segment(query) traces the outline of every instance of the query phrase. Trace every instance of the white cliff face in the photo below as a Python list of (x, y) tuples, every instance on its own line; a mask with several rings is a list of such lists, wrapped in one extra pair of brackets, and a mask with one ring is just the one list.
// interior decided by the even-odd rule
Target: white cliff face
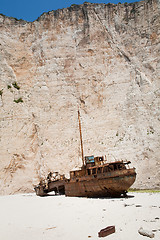
[(130, 160), (137, 171), (137, 179), (133, 187), (138, 188), (159, 188), (160, 177), (159, 162), (160, 151), (159, 147), (160, 121), (158, 110), (160, 92), (159, 87), (159, 75), (160, 71), (159, 58), (159, 29), (160, 25), (159, 8), (159, 0), (151, 0), (130, 4), (85, 4), (43, 14), (38, 20), (32, 23), (13, 19), (0, 15), (0, 161), (0, 194), (9, 194), (33, 190), (33, 185), (39, 182), (39, 177), (45, 175), (51, 170), (66, 173), (73, 168), (81, 165), (81, 159), (77, 112), (77, 106), (80, 106), (82, 121), (82, 129), (85, 155), (107, 155), (108, 161), (117, 160)]

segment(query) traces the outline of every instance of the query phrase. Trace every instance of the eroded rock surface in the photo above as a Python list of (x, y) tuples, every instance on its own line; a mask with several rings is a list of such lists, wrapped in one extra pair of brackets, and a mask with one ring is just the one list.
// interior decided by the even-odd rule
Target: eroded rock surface
[(12, 194), (18, 192), (31, 191), (34, 184), (38, 183), (39, 177), (45, 175), (51, 170), (67, 173), (73, 168), (81, 165), (80, 155), (80, 145), (78, 127), (77, 108), (79, 104), (81, 112), (84, 147), (85, 155), (106, 155), (109, 161), (116, 159), (130, 160), (137, 170), (137, 179), (133, 187), (140, 188), (159, 188), (160, 178), (160, 165), (159, 161), (160, 151), (159, 145), (160, 121), (158, 110), (160, 92), (159, 87), (160, 79), (159, 42), (160, 38), (159, 33), (160, 26), (159, 7), (159, 0), (151, 0), (128, 4), (92, 4), (74, 5), (69, 8), (45, 13), (37, 20), (33, 22), (19, 21), (15, 19), (0, 15), (0, 147), (0, 194)]

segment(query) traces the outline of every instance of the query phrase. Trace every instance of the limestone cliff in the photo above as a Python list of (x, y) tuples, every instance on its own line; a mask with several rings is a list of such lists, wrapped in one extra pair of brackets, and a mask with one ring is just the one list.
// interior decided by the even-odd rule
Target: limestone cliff
[(68, 173), (72, 168), (81, 165), (80, 154), (80, 145), (78, 127), (77, 108), (79, 104), (82, 118), (82, 127), (85, 155), (106, 155), (109, 161), (116, 159), (130, 160), (137, 170), (137, 179), (133, 187), (140, 188), (160, 188), (160, 163), (159, 159), (160, 153), (159, 143), (160, 139), (160, 120), (158, 109), (160, 92), (159, 87), (160, 60), (159, 55), (159, 35), (160, 23), (159, 10), (160, 4), (159, 0), (149, 0), (128, 4), (95, 4), (85, 3), (81, 5), (73, 5), (69, 8), (45, 13), (32, 23), (0, 15), (0, 183), (0, 194), (10, 194), (33, 190), (33, 185), (39, 181), (39, 177), (46, 174), (51, 170)]

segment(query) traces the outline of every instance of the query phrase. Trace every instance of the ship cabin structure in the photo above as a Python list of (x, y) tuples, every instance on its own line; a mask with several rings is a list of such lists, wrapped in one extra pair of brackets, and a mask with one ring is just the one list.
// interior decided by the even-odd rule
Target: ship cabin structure
[(76, 178), (78, 179), (79, 177), (88, 176), (92, 176), (96, 177), (98, 174), (102, 174), (112, 172), (119, 170), (121, 170), (126, 169), (126, 165), (128, 165), (132, 162), (128, 161), (124, 162), (125, 161), (117, 161), (109, 163), (107, 163), (103, 156), (94, 157), (93, 155), (91, 156), (85, 156), (85, 163), (81, 168), (80, 170), (76, 170), (70, 171), (70, 180), (74, 180)]

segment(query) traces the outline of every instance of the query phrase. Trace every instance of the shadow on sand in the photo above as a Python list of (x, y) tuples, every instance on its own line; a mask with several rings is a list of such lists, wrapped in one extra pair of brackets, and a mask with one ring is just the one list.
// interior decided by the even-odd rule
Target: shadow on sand
[[(124, 195), (117, 197), (77, 197), (80, 198), (95, 199), (124, 199), (133, 198), (136, 196), (132, 195), (127, 195), (123, 196)], [(42, 197), (54, 197), (61, 196), (65, 196), (65, 194), (56, 194), (53, 192), (51, 193), (49, 193), (43, 196), (39, 196)], [(67, 195), (66, 197), (68, 197)]]

